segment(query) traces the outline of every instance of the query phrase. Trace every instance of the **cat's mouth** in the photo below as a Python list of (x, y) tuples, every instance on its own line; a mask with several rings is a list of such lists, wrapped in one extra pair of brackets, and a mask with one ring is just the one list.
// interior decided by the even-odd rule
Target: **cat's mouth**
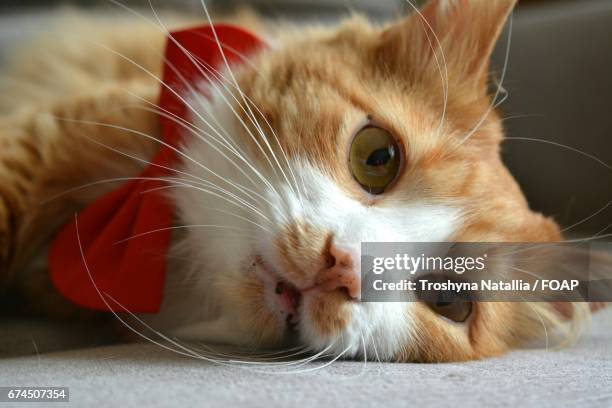
[(282, 279), (276, 271), (260, 256), (256, 256), (253, 264), (256, 275), (261, 279), (264, 284), (266, 300), (269, 303), (273, 310), (289, 329), (294, 330), (299, 320), (299, 313), (302, 302), (303, 295), (301, 290), (286, 280)]
[(302, 293), (294, 286), (285, 281), (279, 280), (275, 288), (275, 293), (278, 297), (278, 301), (281, 306), (281, 308), (285, 315), (285, 323), (289, 328), (294, 329), (298, 320), (298, 308), (300, 307), (302, 299)]

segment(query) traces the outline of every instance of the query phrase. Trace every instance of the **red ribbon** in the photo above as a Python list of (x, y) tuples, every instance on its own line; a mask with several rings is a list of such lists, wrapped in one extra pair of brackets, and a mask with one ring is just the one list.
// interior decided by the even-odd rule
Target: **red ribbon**
[[(140, 179), (132, 181), (98, 199), (63, 228), (52, 243), (49, 256), (49, 265), (51, 280), (59, 292), (72, 302), (84, 307), (100, 310), (123, 312), (158, 312), (162, 303), (166, 266), (166, 255), (169, 249), (175, 212), (173, 203), (156, 190), (168, 184), (159, 179), (173, 174), (165, 168), (175, 168), (179, 156), (174, 149), (179, 147), (183, 128), (170, 118), (160, 117), (162, 140), (169, 146), (162, 146), (150, 164), (140, 175)], [(177, 95), (184, 96), (189, 84), (193, 85), (206, 79), (204, 72), (210, 75), (209, 68), (224, 69), (225, 63), (215, 36), (215, 32), (229, 64), (239, 63), (263, 46), (262, 41), (250, 33), (234, 26), (218, 24), (213, 27), (205, 26), (174, 32), (167, 41), (163, 79), (159, 106), (170, 114), (187, 121), (191, 112)]]

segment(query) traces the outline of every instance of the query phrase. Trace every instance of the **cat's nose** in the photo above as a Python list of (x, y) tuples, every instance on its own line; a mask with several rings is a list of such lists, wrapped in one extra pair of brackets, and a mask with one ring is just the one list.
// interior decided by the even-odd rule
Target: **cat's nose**
[(354, 299), (359, 299), (361, 290), (361, 282), (357, 255), (350, 250), (332, 244), (328, 250), (327, 257), (328, 261), (326, 266), (320, 270), (316, 277), (316, 286), (320, 289), (326, 292), (331, 292), (337, 290), (345, 290), (350, 297)]

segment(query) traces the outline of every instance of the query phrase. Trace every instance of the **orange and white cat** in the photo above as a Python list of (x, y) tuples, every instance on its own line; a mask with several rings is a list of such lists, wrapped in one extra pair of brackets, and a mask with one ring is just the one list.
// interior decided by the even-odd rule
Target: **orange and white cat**
[[(226, 81), (192, 85), (199, 90), (185, 95), (198, 114), (190, 118), (197, 132), (186, 133), (180, 172), (168, 192), (177, 207), (177, 225), (162, 312), (144, 319), (159, 331), (178, 337), (258, 347), (276, 347), (294, 340), (311, 349), (352, 357), (371, 355), (390, 361), (458, 361), (497, 355), (540, 336), (564, 320), (555, 307), (544, 303), (475, 303), (459, 321), (447, 318), (446, 311), (461, 304), (438, 309), (422, 303), (359, 303), (359, 250), (361, 241), (470, 241), (549, 242), (563, 239), (556, 223), (531, 210), (519, 188), (499, 157), (503, 128), (487, 90), (490, 54), (517, 0), (432, 0), (422, 10), (381, 28), (355, 16), (337, 26), (261, 31), (271, 46), (254, 57), (253, 62), (222, 73)], [(165, 31), (135, 18), (108, 24), (101, 20), (72, 23), (68, 34), (59, 33), (14, 53), (0, 91), (0, 283), (28, 297), (27, 308), (70, 315), (70, 310), (50, 288), (44, 265), (31, 260), (44, 253), (52, 234), (76, 211), (118, 184), (94, 182), (137, 175), (143, 164), (127, 155), (149, 160), (159, 146), (144, 134), (159, 137), (159, 119), (154, 108), (161, 87), (158, 81)], [(222, 156), (210, 143), (228, 154)]]

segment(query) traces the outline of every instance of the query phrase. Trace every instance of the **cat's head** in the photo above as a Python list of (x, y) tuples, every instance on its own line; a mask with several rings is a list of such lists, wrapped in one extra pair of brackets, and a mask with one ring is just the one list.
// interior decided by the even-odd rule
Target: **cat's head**
[(199, 260), (195, 273), (211, 275), (201, 280), (225, 314), (233, 318), (236, 343), (276, 345), (293, 336), (311, 349), (356, 356), (364, 352), (388, 360), (449, 361), (496, 355), (540, 332), (543, 314), (552, 320), (553, 312), (548, 306), (516, 303), (477, 303), (457, 322), (422, 303), (363, 303), (354, 299), (359, 296), (359, 250), (361, 241), (558, 241), (561, 237), (556, 223), (531, 211), (517, 184), (499, 158), (503, 129), (488, 89), (490, 54), (517, 0), (433, 0), (421, 10), (381, 28), (355, 16), (338, 27), (288, 31), (269, 39), (271, 46), (248, 64), (220, 73), (226, 78), (190, 98), (199, 113), (191, 119), (202, 135), (188, 135), (185, 151), (193, 160), (184, 160), (184, 171), (206, 181), (183, 177), (192, 187), (175, 190), (181, 224), (192, 225), (184, 241), (191, 255)]

